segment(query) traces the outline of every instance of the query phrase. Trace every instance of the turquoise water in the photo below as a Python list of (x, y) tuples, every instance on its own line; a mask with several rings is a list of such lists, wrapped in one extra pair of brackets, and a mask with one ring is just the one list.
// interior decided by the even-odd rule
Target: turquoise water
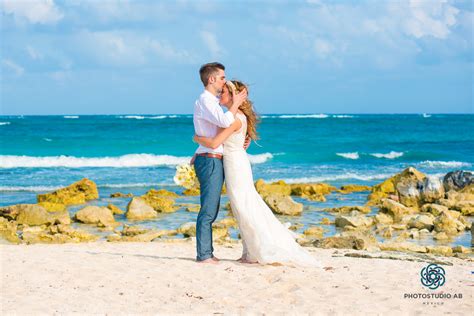
[[(177, 165), (188, 161), (197, 146), (190, 140), (194, 132), (191, 115), (129, 115), (81, 116), (0, 116), (0, 205), (35, 202), (36, 195), (67, 185), (84, 177), (91, 179), (98, 184), (101, 198), (96, 204), (105, 203), (109, 194), (117, 191), (141, 194), (151, 188), (164, 187), (180, 193), (180, 188), (174, 185), (172, 179)], [(255, 179), (260, 178), (270, 181), (282, 179), (289, 182), (325, 182), (336, 185), (355, 183), (373, 185), (409, 166), (413, 166), (426, 173), (441, 177), (448, 172), (456, 169), (473, 170), (474, 158), (474, 115), (330, 115), (280, 115), (264, 115), (258, 129), (261, 139), (248, 149)], [(308, 210), (302, 218), (290, 220), (303, 222), (305, 226), (318, 223), (322, 213), (309, 210), (333, 206), (363, 204), (366, 197), (364, 193), (342, 196), (333, 195), (326, 203), (303, 202)], [(176, 226), (185, 221), (194, 221), (195, 214), (182, 211), (167, 215), (149, 224), (168, 227)], [(126, 204), (127, 200), (112, 199), (117, 205)], [(188, 198), (189, 202), (198, 203), (198, 198)]]

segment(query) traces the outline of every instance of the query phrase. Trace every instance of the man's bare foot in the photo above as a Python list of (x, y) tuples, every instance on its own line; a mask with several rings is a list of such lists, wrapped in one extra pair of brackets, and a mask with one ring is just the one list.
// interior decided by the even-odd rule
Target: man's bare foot
[(205, 264), (216, 264), (219, 262), (212, 259), (214, 258), (209, 258), (201, 261), (197, 261), (198, 263)]
[(221, 259), (216, 258), (218, 257), (213, 256), (211, 259), (217, 262), (221, 261), (219, 260)]

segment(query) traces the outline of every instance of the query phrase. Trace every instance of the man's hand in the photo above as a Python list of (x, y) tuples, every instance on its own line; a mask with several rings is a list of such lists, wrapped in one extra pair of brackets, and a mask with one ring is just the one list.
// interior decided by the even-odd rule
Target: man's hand
[(245, 139), (245, 141), (243, 147), (246, 151), (250, 145), (251, 141), (251, 139), (249, 135), (247, 135)]
[(196, 157), (196, 154), (194, 154), (190, 161), (190, 165), (193, 165)]

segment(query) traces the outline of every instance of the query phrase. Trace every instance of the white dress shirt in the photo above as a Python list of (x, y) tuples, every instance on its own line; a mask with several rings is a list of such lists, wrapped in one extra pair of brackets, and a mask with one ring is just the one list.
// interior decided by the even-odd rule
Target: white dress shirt
[[(212, 138), (217, 135), (219, 127), (226, 128), (230, 126), (235, 120), (234, 115), (229, 111), (225, 113), (219, 104), (219, 98), (215, 96), (207, 90), (205, 90), (196, 101), (194, 107), (193, 122), (196, 135)], [(214, 153), (223, 154), (223, 144), (214, 149), (206, 147), (201, 145), (197, 148), (196, 153)]]

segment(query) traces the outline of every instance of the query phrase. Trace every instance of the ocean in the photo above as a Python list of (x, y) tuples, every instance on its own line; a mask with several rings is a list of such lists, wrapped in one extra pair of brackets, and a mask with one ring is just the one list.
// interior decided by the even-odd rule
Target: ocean
[[(197, 145), (191, 141), (194, 133), (192, 115), (129, 115), (8, 116), (0, 116), (0, 205), (36, 202), (36, 195), (68, 185), (85, 177), (97, 182), (101, 199), (90, 203), (100, 205), (112, 202), (124, 209), (128, 200), (110, 199), (109, 194), (118, 191), (140, 195), (152, 188), (165, 188), (179, 193), (183, 190), (172, 182), (176, 166), (189, 161)], [(264, 114), (258, 127), (260, 139), (248, 149), (255, 180), (261, 178), (267, 181), (283, 180), (289, 182), (324, 182), (338, 186), (351, 183), (373, 185), (410, 166), (428, 174), (443, 177), (447, 172), (458, 169), (474, 170), (474, 115), (417, 114), (413, 115), (309, 114)], [(321, 217), (332, 217), (317, 210), (328, 207), (365, 204), (366, 192), (347, 195), (332, 194), (325, 203), (296, 199), (304, 203), (306, 212), (299, 218), (281, 219), (301, 223), (306, 227), (318, 224)], [(175, 228), (186, 221), (194, 221), (196, 214), (181, 210), (175, 213), (161, 215), (158, 219), (142, 224), (162, 228)], [(469, 245), (467, 235), (461, 235), (454, 243)], [(198, 197), (187, 197), (180, 200), (199, 204)], [(336, 231), (329, 228), (328, 236)], [(71, 207), (72, 213), (78, 207)]]

